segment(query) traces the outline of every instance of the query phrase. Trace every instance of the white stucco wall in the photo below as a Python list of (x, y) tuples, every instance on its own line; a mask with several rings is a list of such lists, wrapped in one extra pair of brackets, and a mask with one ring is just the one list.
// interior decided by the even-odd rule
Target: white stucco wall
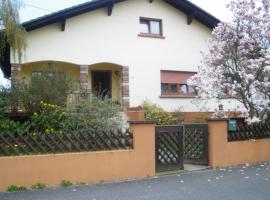
[[(184, 108), (184, 111), (198, 111), (199, 109), (190, 99), (172, 98), (160, 98), (160, 70), (197, 71), (197, 67), (201, 59), (200, 51), (207, 51), (207, 40), (210, 36), (211, 30), (197, 21), (193, 21), (191, 25), (187, 25), (186, 15), (168, 4), (161, 1), (155, 1), (151, 4), (146, 0), (129, 1), (116, 4), (113, 10), (112, 16), (107, 16), (107, 9), (101, 9), (71, 18), (66, 20), (66, 28), (63, 33), (60, 29), (60, 24), (54, 24), (29, 32), (27, 38), (28, 45), (26, 51), (23, 63), (33, 62), (46, 60), (61, 61), (82, 65), (87, 65), (106, 62), (113, 63), (125, 66), (129, 66), (130, 72), (130, 94), (131, 106), (135, 106), (141, 104), (144, 99), (148, 99), (153, 102), (159, 104), (167, 110), (172, 110), (178, 107)], [(139, 37), (139, 17), (146, 17), (162, 19), (163, 23), (163, 32), (166, 39), (147, 38)], [(218, 106), (211, 104), (210, 111)]]

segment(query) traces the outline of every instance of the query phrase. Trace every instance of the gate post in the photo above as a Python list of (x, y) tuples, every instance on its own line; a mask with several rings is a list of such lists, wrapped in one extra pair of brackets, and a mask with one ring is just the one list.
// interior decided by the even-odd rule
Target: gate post
[(227, 119), (209, 119), (208, 122), (208, 126), (209, 136), (208, 140), (209, 145), (208, 150), (209, 154), (209, 165), (212, 167), (219, 167), (224, 165), (224, 161), (227, 155), (226, 156), (227, 140)]
[(129, 128), (132, 133), (137, 134), (135, 135), (134, 136), (133, 147), (136, 151), (138, 157), (143, 157), (145, 162), (139, 166), (143, 166), (143, 169), (137, 169), (139, 170), (148, 171), (148, 176), (154, 176), (155, 174), (155, 123), (152, 121), (129, 121), (130, 126)]

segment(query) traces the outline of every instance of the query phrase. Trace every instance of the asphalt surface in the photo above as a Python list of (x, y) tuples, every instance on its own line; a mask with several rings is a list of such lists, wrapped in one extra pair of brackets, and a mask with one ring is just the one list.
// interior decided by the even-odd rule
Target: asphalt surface
[(167, 176), (156, 177), (149, 179), (121, 182), (108, 183), (92, 185), (77, 186), (73, 186), (66, 188), (53, 188), (40, 191), (31, 191), (8, 193), (0, 193), (0, 200), (270, 200), (270, 163), (263, 163), (256, 165), (245, 165), (233, 168), (200, 171), (183, 174), (178, 174)]

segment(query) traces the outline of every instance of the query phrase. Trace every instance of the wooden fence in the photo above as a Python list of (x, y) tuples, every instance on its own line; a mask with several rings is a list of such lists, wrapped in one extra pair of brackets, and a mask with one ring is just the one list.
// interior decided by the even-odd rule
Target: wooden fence
[[(107, 181), (131, 179), (146, 177), (150, 177), (155, 175), (155, 128), (153, 122), (130, 122), (130, 132), (120, 132), (115, 139), (112, 133), (100, 133), (104, 139), (100, 140), (98, 136), (95, 136), (94, 142), (90, 143), (91, 137), (89, 132), (81, 132), (81, 136), (77, 135), (73, 136), (70, 134), (61, 136), (47, 135), (42, 136), (46, 141), (58, 151), (61, 150), (50, 140), (55, 138), (59, 144), (60, 137), (62, 139), (72, 147), (69, 151), (78, 150), (72, 143), (77, 146), (83, 148), (83, 145), (91, 150), (90, 152), (63, 153), (35, 155), (0, 157), (0, 191), (5, 191), (9, 185), (21, 185), (30, 188), (33, 184), (42, 183), (48, 186), (56, 186), (60, 184), (62, 180), (67, 180), (75, 184), (84, 183), (95, 183)], [(39, 150), (35, 142), (31, 139), (33, 136), (25, 136), (21, 140), (19, 136), (9, 140), (13, 145), (19, 143), (21, 147), (17, 147), (19, 152), (22, 152), (23, 145), (27, 146), (27, 151), (34, 152), (23, 139), (27, 139), (32, 146)], [(106, 151), (93, 151), (96, 144), (96, 148), (115, 149)], [(43, 144), (44, 148), (51, 152), (50, 148), (47, 144)], [(79, 143), (79, 138), (83, 144)], [(3, 140), (1, 140), (1, 145), (3, 144)], [(64, 143), (62, 148), (65, 148)], [(98, 134), (96, 132), (91, 134)], [(86, 141), (84, 137), (88, 138)]]
[(244, 124), (237, 125), (237, 127), (236, 131), (229, 131), (228, 134), (228, 141), (232, 142), (233, 141), (239, 141), (257, 139), (261, 139), (270, 138), (270, 124), (262, 123), (258, 123), (260, 124), (254, 124), (250, 125)]
[(124, 149), (131, 149), (133, 146), (133, 135), (128, 130), (124, 131), (124, 132), (120, 130), (116, 131), (104, 132), (100, 132), (93, 130), (88, 129), (74, 132), (66, 133), (59, 132), (39, 133), (34, 133), (30, 132), (24, 133), (18, 133), (10, 134), (0, 133), (0, 156), (25, 155), (41, 154), (56, 153), (77, 152), (90, 151), (98, 151)]

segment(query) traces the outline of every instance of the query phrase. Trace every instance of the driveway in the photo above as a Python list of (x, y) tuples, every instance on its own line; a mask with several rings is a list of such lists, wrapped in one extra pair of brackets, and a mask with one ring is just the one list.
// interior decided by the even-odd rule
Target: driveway
[(233, 168), (200, 171), (183, 174), (178, 174), (167, 176), (155, 177), (151, 179), (138, 180), (134, 181), (109, 183), (93, 185), (77, 186), (73, 186), (66, 188), (55, 188), (38, 191), (31, 191), (12, 193), (0, 193), (0, 200), (175, 200), (258, 200), (270, 200), (270, 163), (263, 163), (256, 165), (245, 165)]

